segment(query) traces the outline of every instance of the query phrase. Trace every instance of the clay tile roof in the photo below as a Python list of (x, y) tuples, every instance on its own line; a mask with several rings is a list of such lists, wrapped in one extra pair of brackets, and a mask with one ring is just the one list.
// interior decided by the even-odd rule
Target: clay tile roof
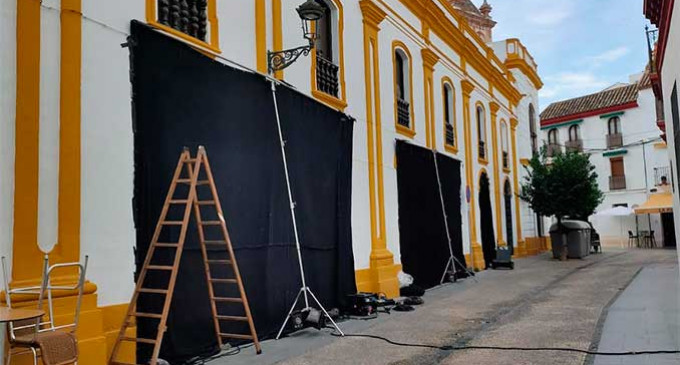
[(481, 17), (483, 15), (482, 14), (478, 8), (473, 4), (471, 0), (450, 0), (451, 5), (456, 9), (460, 10), (464, 12), (471, 13), (477, 15)]
[(638, 84), (640, 90), (647, 89), (652, 87), (651, 77), (651, 69), (649, 64), (648, 64), (644, 71)]
[(615, 88), (584, 96), (567, 100), (556, 102), (551, 104), (541, 113), (540, 117), (542, 121), (583, 113), (626, 104), (637, 101), (638, 95), (638, 84), (634, 83), (629, 85)]

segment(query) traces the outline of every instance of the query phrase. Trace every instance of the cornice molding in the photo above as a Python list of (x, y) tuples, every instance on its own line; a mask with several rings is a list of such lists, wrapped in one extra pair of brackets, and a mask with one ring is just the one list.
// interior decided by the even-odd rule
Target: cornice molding
[(467, 80), (462, 80), (461, 82), (461, 86), (464, 97), (465, 96), (469, 97), (472, 92), (475, 88), (475, 86), (471, 81)]
[(511, 130), (514, 131), (517, 129), (519, 123), (517, 119), (515, 118), (510, 118), (510, 122)]
[(527, 76), (527, 77), (533, 84), (537, 90), (541, 90), (544, 85), (538, 73), (523, 60), (521, 59), (509, 59), (505, 61), (505, 66), (509, 69), (517, 69)]
[(425, 48), (421, 50), (421, 54), (424, 66), (433, 69), (437, 62), (439, 62), (440, 58), (436, 55), (436, 53), (429, 49)]
[(386, 18), (387, 14), (376, 4), (371, 0), (360, 0), (359, 4), (363, 17), (365, 23), (371, 26), (376, 27)]
[(495, 101), (491, 101), (489, 104), (489, 107), (491, 114), (492, 117), (496, 117), (500, 109), (500, 105), (496, 102)]

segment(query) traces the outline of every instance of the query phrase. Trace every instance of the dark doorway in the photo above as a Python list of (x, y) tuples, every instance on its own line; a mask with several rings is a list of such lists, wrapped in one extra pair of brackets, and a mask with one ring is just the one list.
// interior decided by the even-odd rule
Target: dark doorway
[(493, 222), (493, 216), (490, 195), (489, 179), (486, 173), (482, 173), (480, 180), (479, 200), (480, 216), (480, 226), (481, 230), (482, 246), (486, 269), (490, 266), (491, 262), (496, 259), (496, 243)]
[(674, 213), (662, 213), (661, 216), (663, 231), (664, 247), (677, 247), (675, 232), (674, 219)]
[(513, 229), (512, 212), (512, 208), (511, 204), (512, 202), (512, 193), (509, 181), (506, 179), (504, 186), (504, 192), (505, 214), (506, 231), (507, 241), (507, 245), (513, 255), (514, 253)]

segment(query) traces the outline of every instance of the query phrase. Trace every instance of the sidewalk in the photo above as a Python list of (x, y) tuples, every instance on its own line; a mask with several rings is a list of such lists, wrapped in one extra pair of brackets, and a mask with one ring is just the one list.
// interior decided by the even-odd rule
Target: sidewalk
[[(677, 265), (669, 264), (659, 264), (643, 268), (634, 280), (615, 301), (608, 311), (602, 332), (598, 350), (606, 352), (617, 352), (643, 350), (658, 350), (679, 349), (680, 341), (680, 281)], [(594, 365), (653, 365), (676, 364), (680, 363), (680, 355), (642, 355), (623, 357), (596, 356), (594, 360)]]

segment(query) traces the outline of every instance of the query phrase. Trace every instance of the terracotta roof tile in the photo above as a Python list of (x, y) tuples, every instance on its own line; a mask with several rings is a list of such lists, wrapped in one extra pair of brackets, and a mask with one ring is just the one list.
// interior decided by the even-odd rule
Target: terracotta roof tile
[(557, 102), (550, 104), (540, 115), (541, 121), (565, 117), (586, 112), (627, 104), (636, 101), (638, 97), (638, 83), (607, 90), (585, 96)]

